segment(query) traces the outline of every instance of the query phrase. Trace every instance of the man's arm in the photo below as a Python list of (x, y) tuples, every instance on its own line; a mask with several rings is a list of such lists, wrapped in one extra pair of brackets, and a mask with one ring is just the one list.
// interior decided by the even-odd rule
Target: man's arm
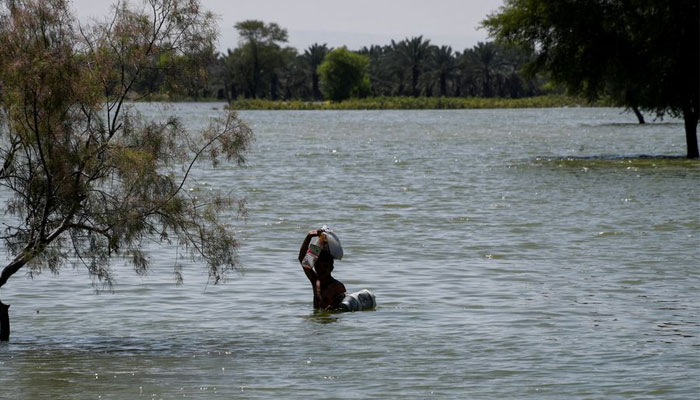
[[(301, 264), (307, 252), (310, 241), (313, 236), (318, 236), (319, 232), (317, 230), (309, 231), (301, 246), (298, 259)], [(312, 284), (317, 281), (317, 276), (314, 270), (302, 264), (303, 269), (305, 274)]]
[(302, 267), (304, 271), (305, 274), (312, 284), (314, 284), (316, 281), (317, 280), (317, 276), (315, 272), (310, 268), (302, 265)]
[(311, 238), (319, 235), (319, 231), (317, 230), (311, 230), (313, 231), (309, 231), (301, 246), (298, 259), (300, 263), (302, 262), (304, 257), (305, 257)]

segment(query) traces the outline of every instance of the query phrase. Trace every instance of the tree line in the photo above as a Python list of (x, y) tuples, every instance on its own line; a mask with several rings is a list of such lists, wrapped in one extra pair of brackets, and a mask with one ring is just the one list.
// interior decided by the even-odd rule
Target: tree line
[[(154, 58), (150, 69), (135, 86), (136, 93), (166, 93), (176, 96), (196, 99), (213, 98), (230, 101), (242, 98), (253, 99), (317, 101), (327, 99), (322, 90), (319, 68), (328, 54), (335, 50), (326, 44), (316, 43), (301, 51), (287, 45), (288, 31), (277, 24), (254, 20), (245, 20), (235, 25), (240, 37), (239, 46), (221, 53), (210, 47), (186, 56)], [(382, 45), (371, 45), (352, 52), (365, 60), (369, 86), (358, 95), (365, 96), (486, 97), (521, 98), (542, 94), (544, 80), (540, 77), (527, 77), (521, 73), (524, 66), (534, 59), (534, 52), (525, 48), (490, 42), (481, 42), (472, 48), (456, 51), (450, 46), (437, 46), (421, 35)], [(169, 71), (191, 70), (186, 80)]]

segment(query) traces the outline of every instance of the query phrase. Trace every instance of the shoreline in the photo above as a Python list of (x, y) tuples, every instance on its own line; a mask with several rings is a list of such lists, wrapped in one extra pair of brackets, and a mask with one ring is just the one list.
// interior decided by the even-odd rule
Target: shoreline
[(591, 102), (581, 98), (562, 95), (547, 95), (514, 99), (510, 98), (452, 97), (375, 97), (360, 99), (350, 99), (338, 102), (324, 101), (248, 99), (238, 99), (228, 103), (224, 100), (209, 98), (175, 98), (167, 96), (151, 96), (134, 101), (136, 102), (153, 102), (176, 103), (184, 102), (205, 103), (226, 103), (226, 108), (237, 110), (399, 110), (448, 110), (471, 109), (510, 109), (535, 108), (588, 107), (619, 107), (606, 100)]
[(228, 108), (238, 110), (422, 110), (497, 109), (538, 108), (580, 107), (608, 107), (614, 105), (603, 102), (589, 102), (583, 99), (560, 95), (549, 95), (516, 99), (498, 98), (483, 98), (473, 97), (467, 98), (403, 97), (381, 97), (358, 99), (350, 99), (339, 102), (321, 101), (315, 102), (295, 100), (289, 101), (279, 101), (255, 99), (240, 99), (229, 103)]

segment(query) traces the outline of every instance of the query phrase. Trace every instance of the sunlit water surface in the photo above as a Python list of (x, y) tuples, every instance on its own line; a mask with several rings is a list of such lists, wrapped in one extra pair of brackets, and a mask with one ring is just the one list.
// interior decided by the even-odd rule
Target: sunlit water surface
[[(114, 263), (117, 282), (113, 292), (96, 293), (84, 269), (65, 268), (58, 277), (45, 274), (31, 281), (18, 273), (2, 290), (1, 300), (12, 305), (12, 341), (0, 346), (0, 398), (102, 399), (171, 398), (384, 398), (559, 399), (564, 398), (697, 399), (700, 385), (700, 163), (676, 157), (685, 154), (684, 126), (676, 120), (637, 126), (632, 116), (613, 109), (535, 109), (527, 110), (437, 111), (241, 112), (258, 136), (246, 166), (222, 165), (215, 169), (202, 165), (187, 188), (192, 192), (222, 190), (247, 199), (249, 215), (245, 221), (226, 216), (236, 227), (244, 270), (222, 285), (207, 284), (204, 265), (185, 261), (185, 285), (175, 286), (172, 269), (178, 254), (170, 247), (149, 246), (153, 268), (149, 276), (138, 277), (118, 259)], [(311, 288), (295, 258), (305, 232), (324, 223), (336, 228), (347, 256), (336, 264), (335, 276), (350, 290), (372, 289), (379, 304), (376, 311), (344, 314), (313, 313)], [(222, 104), (137, 105), (148, 116), (176, 113), (192, 127), (201, 127), (221, 110)]]

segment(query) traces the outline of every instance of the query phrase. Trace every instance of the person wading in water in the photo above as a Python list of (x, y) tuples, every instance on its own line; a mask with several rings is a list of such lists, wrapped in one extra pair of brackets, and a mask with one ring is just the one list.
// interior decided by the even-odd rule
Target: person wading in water
[(325, 232), (322, 230), (313, 230), (309, 231), (301, 246), (298, 258), (307, 277), (312, 284), (313, 294), (313, 305), (315, 309), (332, 310), (337, 309), (344, 298), (346, 293), (346, 288), (342, 283), (331, 276), (334, 266), (334, 260), (328, 248), (328, 245), (324, 243), (313, 266), (304, 263), (304, 259), (309, 251), (309, 245), (313, 238), (319, 236)]

